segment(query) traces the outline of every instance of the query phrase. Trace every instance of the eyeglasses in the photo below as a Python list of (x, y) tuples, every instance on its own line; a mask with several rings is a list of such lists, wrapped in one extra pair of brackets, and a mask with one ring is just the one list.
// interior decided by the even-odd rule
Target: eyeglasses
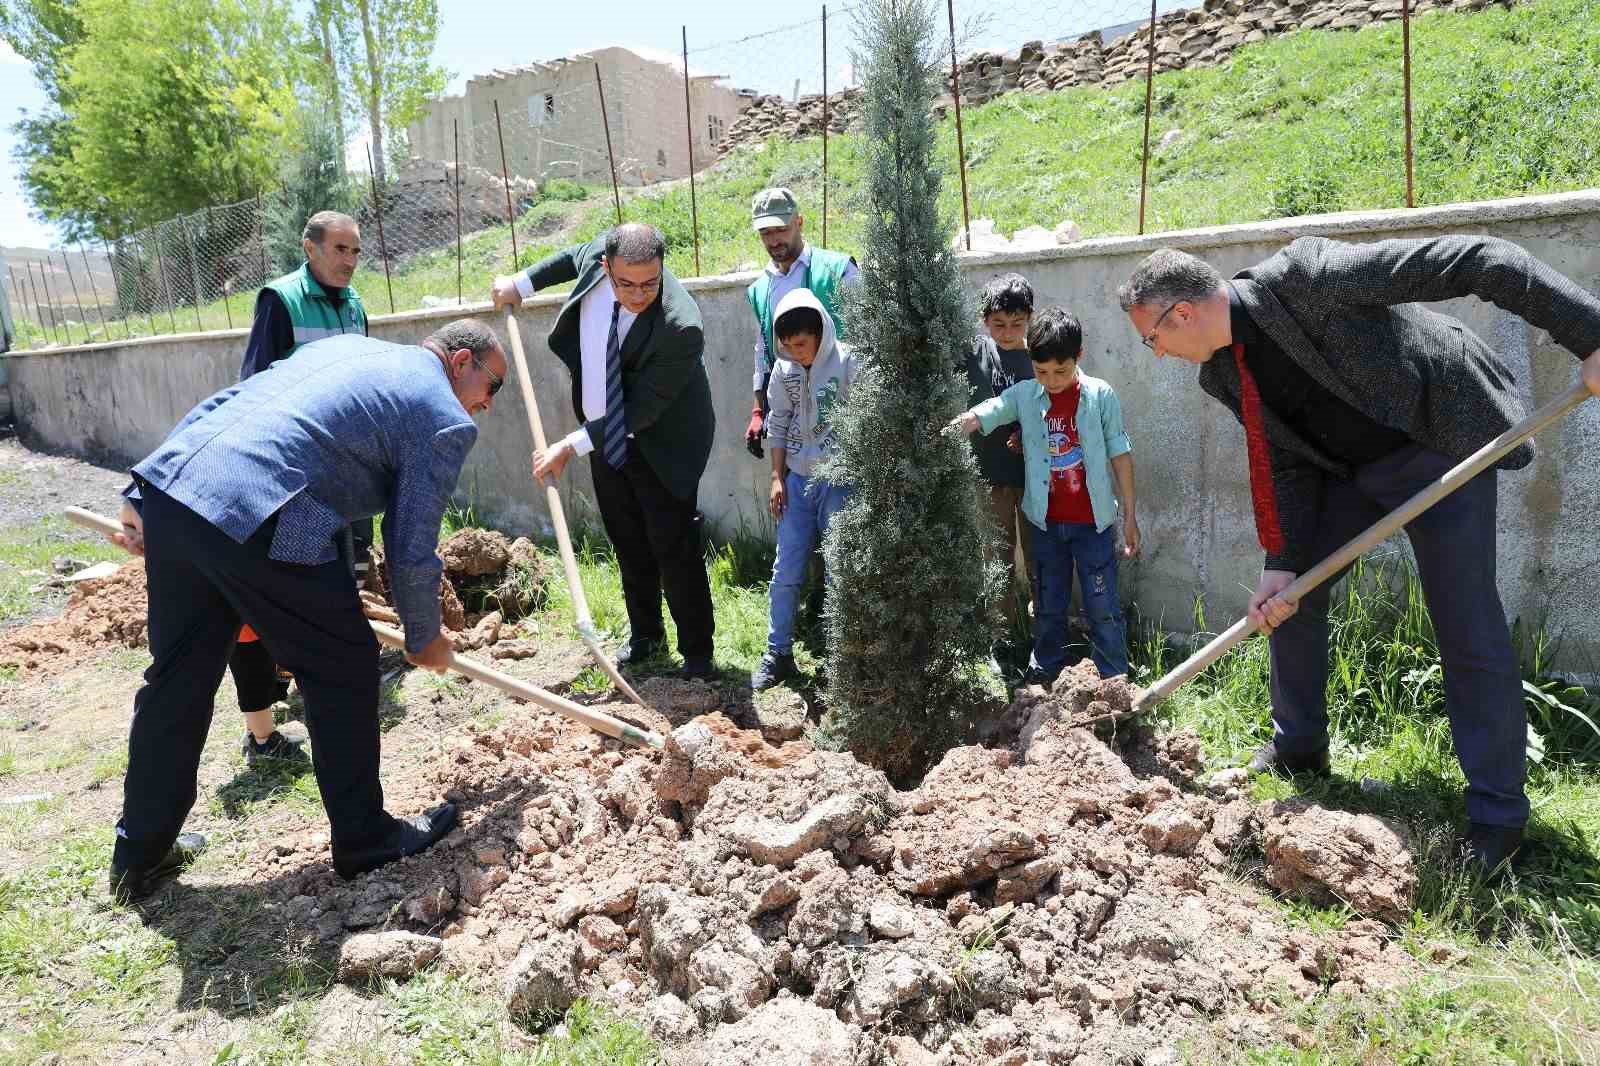
[(1148, 334), (1144, 335), (1141, 339), (1144, 346), (1153, 351), (1155, 346), (1154, 341), (1164, 319), (1176, 306), (1176, 302), (1169, 306), (1159, 315)]
[(613, 277), (612, 281), (614, 289), (621, 292), (631, 293), (636, 291), (645, 294), (654, 293), (660, 286), (661, 277), (657, 276), (644, 282), (637, 283)]
[(494, 373), (485, 363), (481, 361), (477, 354), (473, 354), (471, 358), (472, 365), (484, 371), (490, 379), (490, 385), (488, 394), (491, 398), (495, 396), (504, 384), (504, 378)]

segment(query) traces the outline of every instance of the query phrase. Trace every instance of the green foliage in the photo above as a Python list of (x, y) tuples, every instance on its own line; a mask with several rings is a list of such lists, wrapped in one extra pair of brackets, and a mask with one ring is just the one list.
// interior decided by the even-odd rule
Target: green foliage
[(972, 664), (986, 653), (990, 632), (988, 604), (996, 588), (996, 568), (985, 565), (972, 459), (966, 445), (942, 430), (968, 397), (960, 368), (973, 337), (973, 314), (949, 247), (952, 226), (940, 206), (940, 167), (930, 112), (938, 62), (932, 7), (926, 0), (873, 0), (859, 17), (868, 155), (864, 215), (863, 285), (846, 302), (844, 316), (862, 364), (848, 401), (836, 419), (841, 452), (823, 467), (823, 476), (851, 487), (851, 498), (830, 525), (824, 549), (833, 581), (827, 617), (830, 691), (835, 730), (858, 754), (900, 776), (916, 772), (959, 734), (972, 694)]
[[(94, 233), (111, 238), (178, 213), (248, 197), (272, 181), (276, 166), (296, 137), (294, 95), (300, 55), (286, 0), (84, 0), (71, 8), (82, 37), (45, 46), (36, 66), (61, 63), (66, 71), (53, 101), (58, 109), (19, 126), (24, 183), (38, 212), (63, 224), (71, 238)], [(34, 10), (47, 14), (52, 9), (33, 0)]]
[(354, 90), (352, 102), (368, 125), (377, 181), (384, 182), (387, 163), (405, 159), (404, 127), (423, 113), (429, 100), (443, 92), (449, 73), (431, 61), (439, 26), (438, 0), (336, 0), (331, 4), (333, 23), (338, 29), (340, 68)]
[(281, 173), (281, 190), (266, 202), (263, 228), (273, 271), (283, 273), (296, 269), (304, 260), (302, 234), (306, 219), (318, 211), (333, 210), (355, 215), (361, 199), (361, 183), (347, 173), (339, 128), (330, 112), (318, 109), (305, 111), (301, 122), (304, 133), (299, 150)]
[(541, 200), (552, 200), (562, 202), (580, 201), (586, 198), (588, 194), (585, 188), (580, 184), (572, 179), (561, 177), (556, 177), (547, 181), (540, 187), (539, 192)]

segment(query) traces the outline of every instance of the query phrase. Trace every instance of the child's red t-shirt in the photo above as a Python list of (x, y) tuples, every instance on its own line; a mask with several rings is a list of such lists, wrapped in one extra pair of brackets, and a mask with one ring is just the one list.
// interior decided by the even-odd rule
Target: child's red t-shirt
[(1049, 522), (1093, 524), (1094, 518), (1086, 480), (1083, 456), (1076, 421), (1081, 386), (1075, 382), (1070, 388), (1049, 397), (1050, 403), (1046, 415), (1046, 425), (1050, 467), (1049, 493), (1046, 518)]

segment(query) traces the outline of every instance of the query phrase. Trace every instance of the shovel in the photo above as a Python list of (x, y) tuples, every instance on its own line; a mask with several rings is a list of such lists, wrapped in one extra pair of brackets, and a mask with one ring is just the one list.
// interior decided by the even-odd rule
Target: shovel
[[(1581, 381), (1488, 443), (1304, 574), (1299, 577), (1279, 595), (1295, 603), (1311, 591), (1335, 576), (1357, 559), (1531, 437), (1559, 421), (1592, 394)], [(1091, 721), (1101, 721), (1143, 713), (1162, 701), (1260, 627), (1246, 615), (1145, 691), (1128, 711), (1098, 716)]]
[[(601, 648), (599, 635), (595, 628), (577, 566), (559, 492), (553, 480), (546, 478), (544, 482), (546, 498), (575, 612), (575, 628), (596, 662), (622, 693), (640, 707), (648, 707)], [(519, 326), (513, 310), (508, 307), (505, 313), (507, 333), (511, 341), (515, 370), (536, 448), (541, 452), (548, 448), (536, 397), (528, 370)]]
[[(633, 746), (661, 749), (665, 741), (660, 735), (575, 703), (471, 659), (452, 652), (448, 667), (452, 670), (496, 688), (514, 697), (559, 713), (603, 734)], [(107, 535), (122, 532), (120, 523), (84, 509), (69, 506), (64, 513), (69, 520), (88, 529)], [(383, 644), (404, 651), (404, 635), (398, 630), (376, 622), (369, 622), (374, 633)]]

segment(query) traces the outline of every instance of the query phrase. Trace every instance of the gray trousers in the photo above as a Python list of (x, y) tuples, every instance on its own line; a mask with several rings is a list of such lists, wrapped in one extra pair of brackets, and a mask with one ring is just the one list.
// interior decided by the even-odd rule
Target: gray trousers
[[(1496, 477), (1489, 470), (1444, 499), (1406, 526), (1440, 648), (1447, 711), (1458, 756), (1467, 781), (1466, 806), (1470, 821), (1519, 828), (1528, 820), (1529, 804), (1524, 791), (1526, 725), (1519, 670), (1496, 585)], [(1292, 619), (1271, 634), (1271, 692), (1275, 742), (1282, 754), (1310, 754), (1327, 746), (1328, 607), (1333, 580), (1304, 597)], [(1322, 559), (1450, 468), (1454, 462), (1416, 444), (1359, 468), (1350, 481), (1328, 479), (1314, 559)]]

